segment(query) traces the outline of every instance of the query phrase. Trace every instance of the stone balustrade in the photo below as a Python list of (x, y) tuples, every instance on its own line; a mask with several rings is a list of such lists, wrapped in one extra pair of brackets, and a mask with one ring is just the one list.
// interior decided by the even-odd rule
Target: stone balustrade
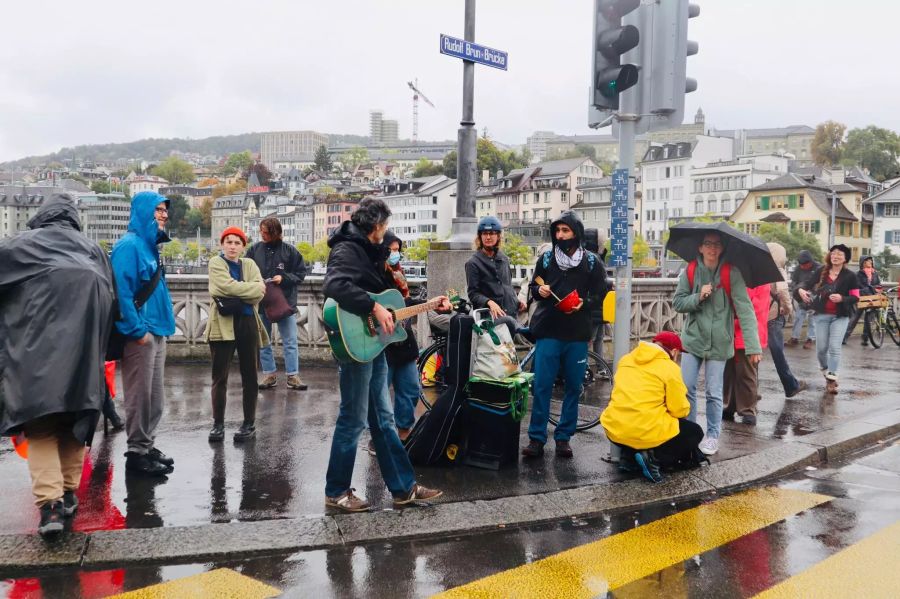
[[(173, 307), (176, 317), (176, 334), (169, 339), (168, 353), (171, 358), (190, 359), (208, 359), (209, 351), (203, 335), (210, 308), (207, 275), (166, 275), (173, 302)], [(680, 330), (683, 316), (674, 311), (671, 302), (676, 283), (676, 279), (634, 279), (632, 291), (632, 336), (638, 338), (649, 338), (661, 329)], [(318, 360), (330, 359), (326, 331), (321, 317), (324, 298), (322, 294), (322, 276), (308, 276), (301, 286), (298, 295), (298, 343), (302, 358)], [(421, 346), (425, 346), (430, 334), (427, 318), (423, 315), (417, 318), (416, 333)], [(411, 292), (415, 294), (420, 282), (411, 279), (410, 284)]]

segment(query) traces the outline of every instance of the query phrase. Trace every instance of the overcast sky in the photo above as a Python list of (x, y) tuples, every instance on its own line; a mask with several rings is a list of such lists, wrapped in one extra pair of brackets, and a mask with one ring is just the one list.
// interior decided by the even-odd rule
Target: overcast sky
[[(462, 37), (464, 0), (254, 0), (162, 0), (140, 3), (105, 0), (4, 2), (3, 50), (0, 54), (0, 162), (80, 144), (130, 141), (146, 137), (196, 137), (270, 130), (311, 129), (329, 133), (368, 134), (368, 110), (379, 107), (399, 122), (401, 138), (412, 136), (412, 98), (406, 82), (415, 78), (436, 109), (420, 104), (420, 139), (455, 139), (461, 112), (461, 61), (439, 54), (439, 33)], [(701, 16), (691, 21), (689, 37), (699, 42), (701, 53), (689, 59), (688, 75), (698, 79), (699, 90), (687, 97), (687, 118), (702, 105), (709, 124), (723, 129), (784, 126), (836, 119), (852, 127), (873, 124), (900, 130), (900, 78), (895, 65), (900, 54), (900, 3), (887, 0), (700, 0)], [(508, 72), (477, 66), (475, 85), (475, 119), (479, 130), (487, 126), (489, 138), (520, 145), (533, 130), (551, 130), (561, 134), (592, 133), (586, 126), (586, 90), (589, 83), (592, 0), (477, 0), (476, 42), (510, 52)]]

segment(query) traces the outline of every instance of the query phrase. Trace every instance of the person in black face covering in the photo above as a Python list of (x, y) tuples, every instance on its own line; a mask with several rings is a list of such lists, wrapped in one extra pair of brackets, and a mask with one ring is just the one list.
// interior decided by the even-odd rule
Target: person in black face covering
[[(578, 216), (572, 211), (565, 211), (551, 226), (553, 247), (538, 260), (530, 287), (538, 306), (531, 320), (531, 333), (536, 338), (534, 392), (533, 406), (529, 430), (529, 445), (521, 452), (527, 457), (541, 457), (546, 440), (551, 392), (558, 373), (562, 367), (566, 388), (560, 423), (555, 430), (556, 456), (570, 458), (573, 454), (569, 441), (576, 428), (579, 398), (587, 363), (587, 353), (591, 332), (591, 312), (602, 303), (607, 290), (605, 270), (602, 262), (596, 255), (583, 247), (584, 227)], [(566, 298), (572, 291), (577, 292), (578, 301), (570, 306), (556, 298)]]

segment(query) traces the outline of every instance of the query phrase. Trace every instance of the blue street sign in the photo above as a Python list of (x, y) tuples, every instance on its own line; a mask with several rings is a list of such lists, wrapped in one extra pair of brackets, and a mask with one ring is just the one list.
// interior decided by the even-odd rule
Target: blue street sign
[(611, 218), (610, 229), (611, 236), (610, 245), (611, 250), (608, 265), (615, 267), (623, 267), (627, 265), (628, 253), (628, 212), (629, 178), (627, 169), (617, 169), (613, 171), (612, 180)]
[(503, 70), (507, 70), (508, 62), (508, 53), (453, 37), (441, 33), (440, 38), (440, 53)]

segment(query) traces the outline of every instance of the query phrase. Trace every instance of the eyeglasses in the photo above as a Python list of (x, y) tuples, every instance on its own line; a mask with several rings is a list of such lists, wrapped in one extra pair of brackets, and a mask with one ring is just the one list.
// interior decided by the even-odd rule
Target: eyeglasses
[(164, 208), (157, 207), (155, 210), (156, 213), (162, 213), (166, 214), (168, 213), (168, 209), (163, 207)]
[(723, 246), (722, 242), (716, 241), (712, 241), (706, 240), (702, 242), (703, 247), (714, 248), (722, 248)]
[(481, 235), (485, 235), (498, 236), (500, 235), (500, 232), (496, 231), (483, 231), (482, 230)]

